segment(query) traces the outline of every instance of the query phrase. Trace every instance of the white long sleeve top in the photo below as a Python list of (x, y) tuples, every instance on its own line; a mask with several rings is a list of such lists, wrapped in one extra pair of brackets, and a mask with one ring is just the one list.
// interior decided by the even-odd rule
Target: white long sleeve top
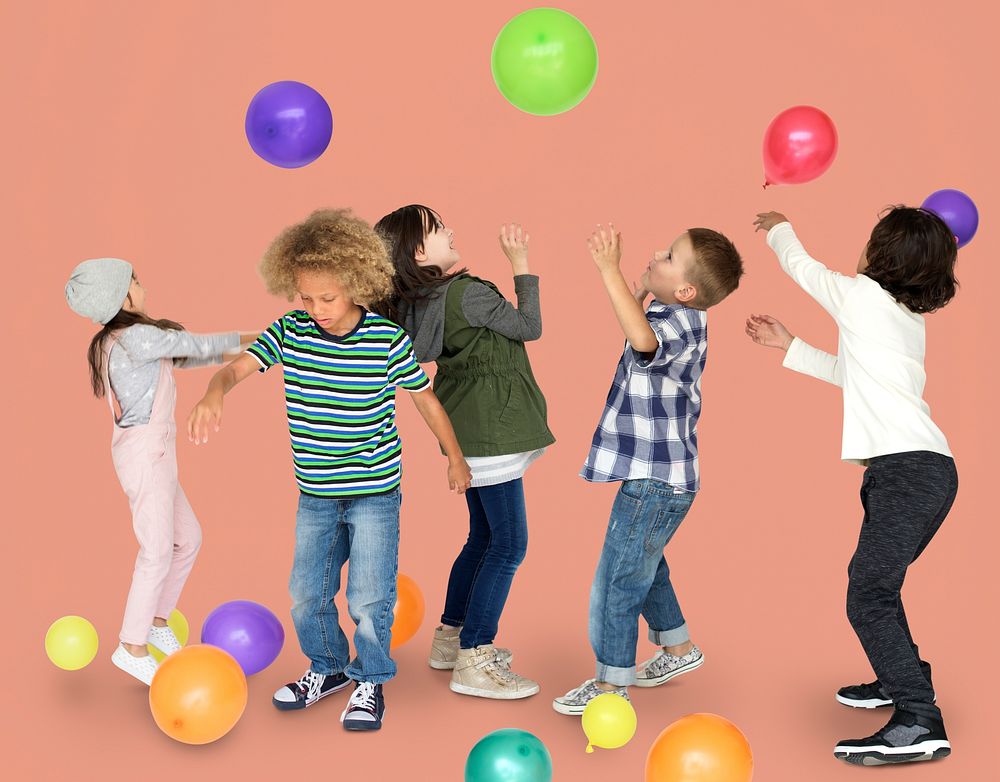
[(931, 418), (929, 407), (922, 397), (925, 385), (925, 318), (899, 303), (875, 281), (863, 274), (851, 277), (830, 270), (807, 254), (789, 222), (780, 223), (769, 230), (767, 240), (785, 272), (835, 318), (839, 332), (837, 355), (828, 354), (795, 337), (786, 354), (783, 366), (842, 387), (843, 394), (843, 421), (842, 460), (863, 465), (872, 457), (912, 451), (929, 451), (951, 456), (946, 438)]

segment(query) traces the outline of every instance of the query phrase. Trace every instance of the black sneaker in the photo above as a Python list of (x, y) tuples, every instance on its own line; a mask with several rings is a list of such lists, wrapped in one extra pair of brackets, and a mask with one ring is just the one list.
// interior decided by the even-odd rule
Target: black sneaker
[(382, 685), (368, 682), (357, 682), (347, 707), (340, 717), (345, 730), (362, 731), (379, 730), (382, 726), (382, 720), (385, 710), (385, 706)]
[(315, 673), (310, 669), (297, 681), (286, 685), (277, 690), (272, 699), (273, 705), (280, 710), (294, 710), (306, 708), (321, 699), (348, 686), (350, 680), (342, 673), (326, 675)]
[(862, 739), (841, 741), (834, 749), (834, 756), (855, 765), (877, 765), (941, 759), (949, 755), (951, 750), (942, 721), (903, 711), (897, 709), (887, 724), (872, 736)]
[(842, 687), (836, 694), (837, 701), (849, 707), (870, 709), (891, 706), (893, 702), (884, 689), (880, 681), (876, 680), (875, 682)]

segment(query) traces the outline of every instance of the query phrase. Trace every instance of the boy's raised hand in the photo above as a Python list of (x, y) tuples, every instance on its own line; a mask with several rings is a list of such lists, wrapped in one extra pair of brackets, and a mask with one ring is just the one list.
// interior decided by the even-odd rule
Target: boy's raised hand
[(792, 342), (794, 337), (781, 322), (768, 315), (750, 315), (746, 322), (746, 333), (757, 344), (787, 351)]
[(499, 239), (502, 250), (512, 265), (515, 274), (527, 272), (529, 235), (520, 224), (511, 224), (501, 225)]
[(772, 211), (770, 212), (758, 213), (754, 222), (755, 232), (762, 230), (766, 232), (775, 226), (783, 222), (788, 222), (788, 218), (784, 215), (777, 212)]
[(599, 270), (604, 273), (610, 270), (618, 270), (622, 254), (622, 241), (621, 234), (615, 231), (613, 223), (609, 223), (607, 230), (599, 223), (597, 229), (588, 240), (587, 244), (593, 259)]

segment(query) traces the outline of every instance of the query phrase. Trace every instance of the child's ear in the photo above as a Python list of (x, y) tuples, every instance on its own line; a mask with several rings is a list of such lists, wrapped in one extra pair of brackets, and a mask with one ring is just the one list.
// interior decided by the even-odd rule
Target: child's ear
[(423, 246), (421, 245), (417, 247), (414, 256), (415, 260), (419, 263), (427, 260), (427, 256)]
[(683, 303), (686, 303), (693, 300), (697, 295), (697, 290), (692, 284), (685, 284), (684, 286), (676, 290), (674, 295), (677, 300)]

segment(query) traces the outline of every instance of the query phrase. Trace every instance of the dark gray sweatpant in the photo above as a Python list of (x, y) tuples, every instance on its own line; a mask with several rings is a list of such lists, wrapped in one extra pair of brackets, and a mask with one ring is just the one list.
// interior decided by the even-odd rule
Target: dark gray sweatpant
[(858, 544), (848, 569), (847, 615), (877, 676), (896, 708), (940, 719), (940, 712), (935, 705), (929, 665), (920, 659), (918, 649), (910, 634), (900, 595), (908, 566), (922, 553), (948, 514), (957, 493), (958, 479), (953, 458), (932, 452), (918, 451), (871, 458), (861, 486), (861, 499), (865, 513)]

